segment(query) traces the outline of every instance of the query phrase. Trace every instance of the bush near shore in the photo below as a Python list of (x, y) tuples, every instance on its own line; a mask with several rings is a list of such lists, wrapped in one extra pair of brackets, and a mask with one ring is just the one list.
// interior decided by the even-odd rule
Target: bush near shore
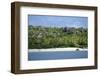
[(86, 48), (87, 46), (88, 39), (88, 35), (87, 35), (88, 33), (87, 28), (83, 28), (81, 27), (77, 28), (73, 27), (51, 27), (35, 26), (29, 25), (28, 28), (28, 48), (30, 49), (34, 49), (38, 48), (36, 49), (47, 48), (58, 48), (58, 47), (62, 48), (73, 47)]

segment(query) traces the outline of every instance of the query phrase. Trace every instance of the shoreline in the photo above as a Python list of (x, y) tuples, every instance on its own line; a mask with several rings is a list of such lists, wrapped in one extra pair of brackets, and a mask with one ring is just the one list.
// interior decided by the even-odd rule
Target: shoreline
[(54, 48), (42, 49), (28, 49), (28, 52), (50, 52), (63, 51), (87, 51), (89, 49), (85, 48), (79, 48), (73, 47), (70, 47), (66, 48)]

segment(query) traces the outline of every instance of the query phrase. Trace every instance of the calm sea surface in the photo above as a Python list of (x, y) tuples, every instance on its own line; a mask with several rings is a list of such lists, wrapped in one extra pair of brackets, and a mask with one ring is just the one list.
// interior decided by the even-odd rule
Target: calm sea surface
[(83, 51), (85, 50), (81, 51), (62, 51), (56, 52), (58, 51), (52, 52), (28, 52), (28, 58), (29, 62), (31, 60), (49, 60), (62, 59), (75, 59), (84, 58), (88, 58), (88, 51)]

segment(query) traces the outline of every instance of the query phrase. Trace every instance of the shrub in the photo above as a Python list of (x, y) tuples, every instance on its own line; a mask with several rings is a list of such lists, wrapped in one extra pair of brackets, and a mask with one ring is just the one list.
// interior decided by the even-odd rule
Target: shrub
[(62, 28), (55, 28), (47, 27), (33, 26), (29, 26), (28, 31), (28, 48), (30, 49), (34, 49), (38, 48), (36, 49), (46, 48), (50, 48), (65, 47), (80, 47), (82, 48), (87, 47), (87, 40), (88, 42), (87, 37), (87, 29), (83, 28), (79, 29), (81, 28), (77, 29), (79, 28), (75, 29), (77, 28), (67, 28), (67, 29), (66, 31), (64, 27), (64, 29)]

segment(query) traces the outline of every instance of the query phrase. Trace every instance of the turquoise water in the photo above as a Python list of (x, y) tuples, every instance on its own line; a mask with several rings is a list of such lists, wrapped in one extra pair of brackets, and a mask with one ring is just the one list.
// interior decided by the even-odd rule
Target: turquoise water
[(84, 58), (88, 58), (88, 51), (83, 51), (85, 50), (81, 51), (62, 51), (56, 52), (58, 51), (54, 52), (28, 52), (28, 59), (29, 61), (34, 60), (50, 60), (63, 59), (75, 59)]

